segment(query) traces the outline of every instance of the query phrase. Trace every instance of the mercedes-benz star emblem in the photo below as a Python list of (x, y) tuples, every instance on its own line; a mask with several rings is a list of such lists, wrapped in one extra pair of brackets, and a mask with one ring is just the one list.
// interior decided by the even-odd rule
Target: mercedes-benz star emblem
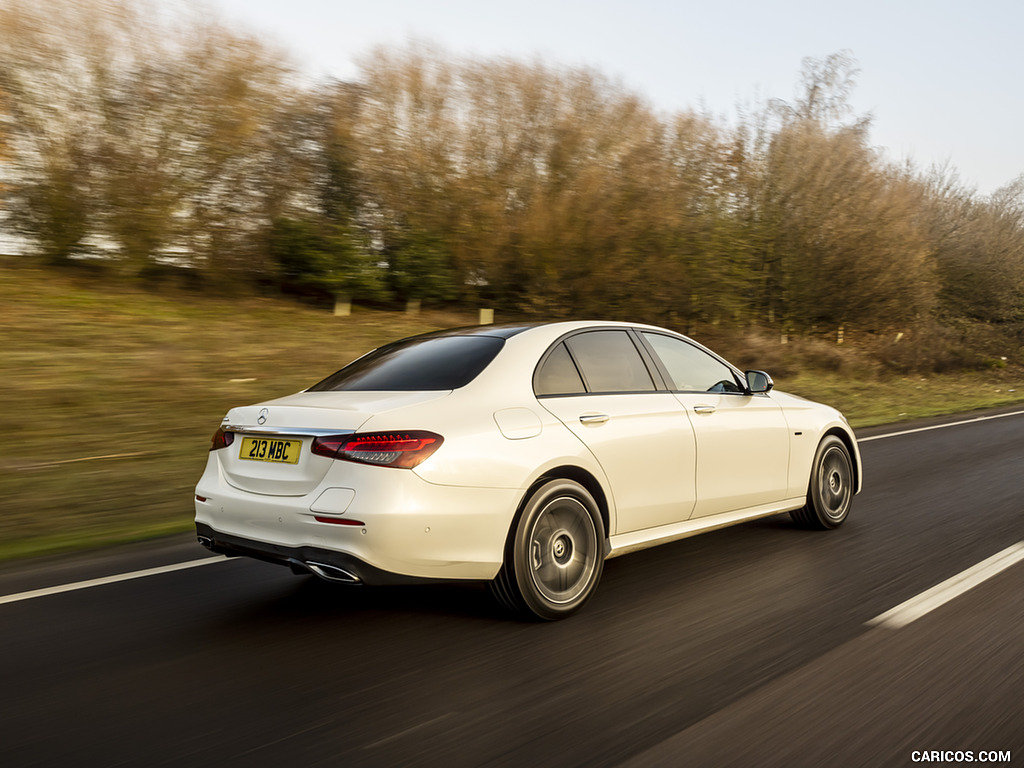
[(263, 408), (259, 413), (257, 421), (259, 425), (264, 425), (268, 418), (269, 412), (267, 408)]

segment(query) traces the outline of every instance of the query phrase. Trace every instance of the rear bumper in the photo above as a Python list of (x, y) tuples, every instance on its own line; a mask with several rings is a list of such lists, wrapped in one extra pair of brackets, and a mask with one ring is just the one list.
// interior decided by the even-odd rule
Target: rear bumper
[(229, 556), (242, 556), (290, 567), (296, 573), (308, 572), (330, 581), (360, 585), (394, 585), (443, 582), (452, 581), (447, 579), (416, 577), (392, 573), (373, 566), (349, 554), (312, 546), (291, 547), (248, 539), (216, 531), (208, 525), (196, 522), (197, 537), (200, 543), (212, 552)]
[(507, 536), (521, 493), (514, 489), (443, 486), (426, 482), (411, 471), (346, 463), (330, 470), (316, 488), (302, 496), (270, 496), (238, 489), (227, 481), (213, 457), (195, 490), (196, 532), (207, 547), (224, 554), (241, 555), (313, 571), (318, 564), (342, 581), (371, 584), (390, 584), (414, 581), (493, 580), (501, 565)]

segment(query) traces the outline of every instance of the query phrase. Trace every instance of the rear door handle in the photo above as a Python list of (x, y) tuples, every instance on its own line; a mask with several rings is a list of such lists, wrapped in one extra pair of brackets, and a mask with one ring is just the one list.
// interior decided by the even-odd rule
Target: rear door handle
[(708, 405), (698, 405), (694, 407), (694, 412), (701, 414), (710, 414), (715, 413), (716, 409), (714, 406)]
[(599, 424), (607, 422), (609, 420), (609, 416), (605, 414), (584, 414), (579, 417), (580, 423), (585, 425), (592, 424)]

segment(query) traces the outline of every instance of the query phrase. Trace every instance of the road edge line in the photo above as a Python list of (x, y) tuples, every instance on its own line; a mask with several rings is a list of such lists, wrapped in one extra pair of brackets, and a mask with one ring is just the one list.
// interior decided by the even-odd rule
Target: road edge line
[(1024, 415), (1024, 410), (1012, 412), (982, 416), (972, 418), (954, 422), (904, 430), (866, 437), (858, 438), (857, 443), (869, 442), (899, 436), (970, 424), (1014, 416), (1019, 416)]
[(0, 596), (0, 605), (99, 586), (131, 580), (203, 566), (225, 561), (232, 558), (222, 555), (214, 557), (206, 558), (104, 577), (2, 596)]
[(923, 592), (866, 622), (866, 626), (890, 629), (898, 629), (905, 626), (947, 603), (1019, 562), (1024, 561), (1024, 542), (1019, 542)]

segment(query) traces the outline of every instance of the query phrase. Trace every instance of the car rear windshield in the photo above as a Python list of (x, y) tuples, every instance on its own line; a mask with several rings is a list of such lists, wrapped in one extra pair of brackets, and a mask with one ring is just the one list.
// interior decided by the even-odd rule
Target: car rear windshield
[(504, 344), (504, 339), (490, 336), (441, 336), (435, 337), (406, 339), (382, 347), (358, 359), (311, 387), (306, 391), (434, 391), (454, 389), (464, 386), (474, 379), (496, 356)]

